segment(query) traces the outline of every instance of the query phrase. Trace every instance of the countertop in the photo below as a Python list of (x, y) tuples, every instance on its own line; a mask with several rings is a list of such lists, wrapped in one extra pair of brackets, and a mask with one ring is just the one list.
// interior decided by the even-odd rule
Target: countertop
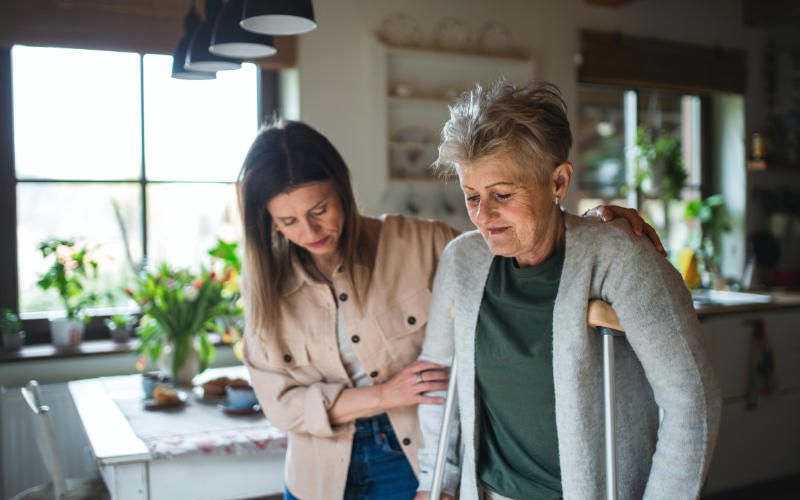
[[(701, 296), (705, 291), (693, 292), (693, 297), (700, 295), (700, 300), (695, 300), (695, 309), (700, 319), (713, 315), (743, 313), (753, 313), (787, 309), (800, 308), (800, 292), (749, 292), (745, 293), (733, 292), (722, 292), (710, 291), (714, 293), (721, 293), (733, 297), (734, 300), (728, 301), (722, 300), (716, 301), (714, 297)], [(759, 300), (757, 301), (747, 301), (750, 296)], [(736, 300), (740, 295), (742, 300)]]

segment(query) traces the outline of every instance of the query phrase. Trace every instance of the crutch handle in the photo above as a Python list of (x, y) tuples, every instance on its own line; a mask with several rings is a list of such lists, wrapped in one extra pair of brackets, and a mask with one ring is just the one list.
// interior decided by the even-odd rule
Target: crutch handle
[(624, 329), (620, 323), (617, 314), (609, 304), (601, 300), (593, 300), (589, 302), (588, 319), (589, 326), (596, 328), (607, 328), (624, 334)]

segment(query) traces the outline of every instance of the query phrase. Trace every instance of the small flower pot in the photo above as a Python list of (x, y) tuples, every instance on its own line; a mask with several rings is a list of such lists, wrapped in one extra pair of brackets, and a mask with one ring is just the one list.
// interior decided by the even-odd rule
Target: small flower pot
[(52, 343), (57, 347), (73, 347), (79, 345), (83, 339), (85, 325), (82, 320), (63, 318), (49, 320)]
[(4, 351), (19, 351), (22, 347), (24, 343), (25, 337), (25, 331), (20, 331), (18, 332), (2, 332), (2, 343)]
[(110, 335), (113, 342), (118, 343), (125, 343), (129, 341), (130, 337), (130, 329), (127, 327), (121, 327), (115, 328), (109, 327)]

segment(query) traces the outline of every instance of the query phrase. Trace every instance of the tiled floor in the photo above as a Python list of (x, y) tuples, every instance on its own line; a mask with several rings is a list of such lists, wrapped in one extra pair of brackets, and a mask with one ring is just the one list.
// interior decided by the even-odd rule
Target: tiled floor
[(796, 476), (780, 480), (747, 487), (728, 492), (711, 495), (702, 497), (703, 500), (796, 500), (800, 499), (800, 476)]

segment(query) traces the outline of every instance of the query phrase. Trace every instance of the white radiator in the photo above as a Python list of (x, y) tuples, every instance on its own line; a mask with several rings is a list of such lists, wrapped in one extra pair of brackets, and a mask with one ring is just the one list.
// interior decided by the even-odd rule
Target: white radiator
[[(49, 478), (35, 441), (32, 415), (18, 388), (0, 387), (0, 443), (2, 450), (0, 457), (0, 492), (4, 498), (8, 498), (29, 487), (46, 482)], [(97, 468), (91, 455), (89, 444), (68, 391), (66, 384), (41, 385), (44, 403), (50, 407), (57, 442), (66, 477), (79, 477), (89, 475), (96, 472)]]

